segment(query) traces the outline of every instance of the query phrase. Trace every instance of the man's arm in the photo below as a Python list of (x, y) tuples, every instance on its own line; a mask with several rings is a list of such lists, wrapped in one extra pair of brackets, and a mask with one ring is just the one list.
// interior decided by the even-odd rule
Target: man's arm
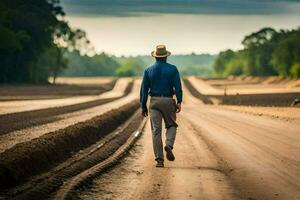
[(144, 72), (142, 83), (141, 85), (140, 96), (140, 105), (142, 109), (142, 115), (146, 116), (148, 115), (147, 102), (149, 89), (150, 85), (146, 69)]
[(180, 75), (177, 69), (176, 70), (174, 78), (174, 84), (175, 92), (177, 100), (177, 112), (180, 112), (181, 111), (181, 107), (182, 97), (183, 96), (181, 82)]
[(181, 103), (182, 101), (182, 89), (180, 75), (177, 69), (176, 70), (174, 78), (174, 84), (175, 92), (177, 100), (177, 103)]

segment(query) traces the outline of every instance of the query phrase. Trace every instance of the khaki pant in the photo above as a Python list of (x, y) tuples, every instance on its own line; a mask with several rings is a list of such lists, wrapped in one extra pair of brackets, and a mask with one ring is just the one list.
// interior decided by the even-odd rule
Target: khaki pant
[(151, 97), (150, 104), (150, 116), (152, 133), (153, 147), (155, 156), (155, 160), (164, 160), (163, 149), (163, 144), (161, 135), (162, 133), (162, 120), (164, 120), (166, 130), (166, 143), (169, 147), (173, 148), (174, 143), (175, 141), (177, 125), (176, 120), (176, 109), (177, 109), (175, 100), (171, 98), (165, 97)]

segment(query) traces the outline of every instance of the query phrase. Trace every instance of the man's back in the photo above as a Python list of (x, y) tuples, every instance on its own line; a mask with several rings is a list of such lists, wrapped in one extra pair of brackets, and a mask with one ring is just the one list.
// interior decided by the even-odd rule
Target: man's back
[(176, 94), (177, 99), (178, 103), (182, 101), (182, 93), (180, 77), (179, 73), (176, 67), (176, 66), (170, 64), (163, 60), (159, 61), (156, 61), (153, 65), (149, 67), (145, 70), (142, 84), (141, 93), (141, 100), (142, 108), (146, 106), (147, 97), (149, 93), (150, 96), (161, 96), (159, 95), (170, 96)]
[(153, 65), (147, 69), (147, 74), (150, 81), (150, 95), (153, 94), (173, 95), (174, 93), (175, 78), (178, 72), (176, 67), (175, 66), (165, 62), (160, 62), (158, 61)]

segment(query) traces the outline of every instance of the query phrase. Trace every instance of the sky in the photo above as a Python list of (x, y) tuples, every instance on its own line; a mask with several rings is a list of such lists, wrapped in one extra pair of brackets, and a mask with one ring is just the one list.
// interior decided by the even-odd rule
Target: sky
[(278, 29), (294, 29), (300, 27), (300, 0), (61, 0), (64, 9), (66, 13), (65, 19), (69, 22), (72, 27), (80, 28), (86, 31), (88, 36), (97, 52), (104, 52), (119, 56), (123, 55), (128, 56), (143, 55), (147, 55), (154, 49), (156, 44), (165, 44), (170, 51), (175, 54), (206, 53), (215, 54), (222, 50), (231, 49), (237, 50), (242, 48), (241, 43), (242, 39), (247, 35), (264, 27), (272, 27)]

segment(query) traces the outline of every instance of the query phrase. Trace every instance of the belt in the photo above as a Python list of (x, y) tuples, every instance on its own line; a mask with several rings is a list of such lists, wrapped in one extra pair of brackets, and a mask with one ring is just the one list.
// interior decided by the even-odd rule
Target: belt
[(154, 94), (150, 96), (153, 97), (167, 97), (171, 98), (174, 96), (172, 95), (157, 94)]

